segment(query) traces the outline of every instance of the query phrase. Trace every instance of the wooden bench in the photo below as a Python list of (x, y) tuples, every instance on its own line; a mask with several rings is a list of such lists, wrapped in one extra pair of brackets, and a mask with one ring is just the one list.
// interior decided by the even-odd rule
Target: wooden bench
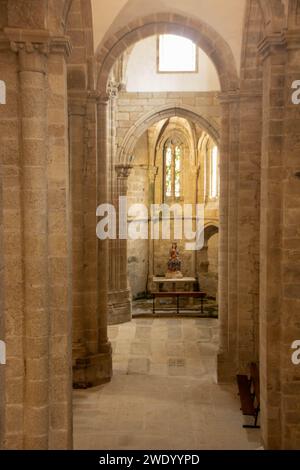
[(253, 362), (250, 366), (250, 378), (246, 375), (237, 375), (237, 384), (238, 386), (241, 405), (241, 409), (244, 416), (253, 416), (254, 420), (254, 425), (244, 425), (243, 428), (261, 428), (257, 425), (260, 408), (260, 394), (259, 375), (258, 366)]
[(180, 304), (179, 302), (180, 298), (200, 298), (201, 302), (201, 314), (204, 314), (204, 301), (207, 295), (206, 293), (202, 292), (186, 292), (182, 291), (184, 292), (156, 292), (152, 293), (153, 297), (153, 315), (155, 315), (155, 302), (156, 298), (176, 298), (177, 300), (177, 313), (179, 316), (180, 312)]

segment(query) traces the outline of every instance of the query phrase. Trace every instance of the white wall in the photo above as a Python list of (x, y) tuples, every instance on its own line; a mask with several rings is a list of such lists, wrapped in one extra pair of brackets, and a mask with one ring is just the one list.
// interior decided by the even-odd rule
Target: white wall
[(199, 50), (199, 68), (198, 73), (157, 73), (157, 37), (153, 36), (141, 41), (135, 45), (130, 56), (127, 69), (127, 92), (162, 92), (166, 91), (175, 92), (200, 91), (216, 91), (220, 90), (220, 86), (218, 76), (215, 68), (213, 64), (206, 54), (201, 50)]

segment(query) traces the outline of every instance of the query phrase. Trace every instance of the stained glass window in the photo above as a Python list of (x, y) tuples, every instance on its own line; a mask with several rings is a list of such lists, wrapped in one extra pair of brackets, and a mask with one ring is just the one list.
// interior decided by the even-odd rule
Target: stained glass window
[(182, 146), (177, 142), (171, 140), (166, 144), (165, 149), (165, 197), (170, 198), (180, 198), (181, 194), (181, 179), (182, 157)]
[(167, 197), (171, 197), (172, 195), (172, 150), (171, 146), (168, 146), (166, 150), (165, 172), (166, 195)]
[(178, 198), (180, 197), (181, 188), (180, 185), (181, 181), (180, 175), (181, 177), (181, 148), (178, 146), (176, 146), (175, 151), (175, 197)]

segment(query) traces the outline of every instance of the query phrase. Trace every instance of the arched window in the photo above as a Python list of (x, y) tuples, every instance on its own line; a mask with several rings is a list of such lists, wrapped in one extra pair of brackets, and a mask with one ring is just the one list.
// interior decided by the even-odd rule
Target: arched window
[(166, 142), (164, 150), (164, 191), (165, 199), (180, 199), (182, 192), (182, 180), (181, 176), (182, 170), (182, 165), (183, 147), (182, 142), (178, 139), (171, 139)]

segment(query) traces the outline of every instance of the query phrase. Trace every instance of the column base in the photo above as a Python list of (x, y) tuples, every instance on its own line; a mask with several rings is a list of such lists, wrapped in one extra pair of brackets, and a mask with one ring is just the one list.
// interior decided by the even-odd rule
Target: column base
[(108, 325), (114, 325), (129, 322), (132, 320), (132, 309), (131, 294), (129, 289), (123, 291), (113, 292), (109, 292), (108, 297)]
[(237, 370), (234, 358), (227, 353), (222, 352), (218, 354), (217, 359), (217, 375), (218, 383), (231, 383), (235, 382), (236, 378)]
[(106, 383), (110, 381), (112, 376), (112, 352), (110, 344), (109, 345), (108, 351), (99, 353), (95, 355), (91, 355), (81, 358), (77, 359), (73, 368), (73, 387), (76, 389), (84, 389), (100, 385)]

